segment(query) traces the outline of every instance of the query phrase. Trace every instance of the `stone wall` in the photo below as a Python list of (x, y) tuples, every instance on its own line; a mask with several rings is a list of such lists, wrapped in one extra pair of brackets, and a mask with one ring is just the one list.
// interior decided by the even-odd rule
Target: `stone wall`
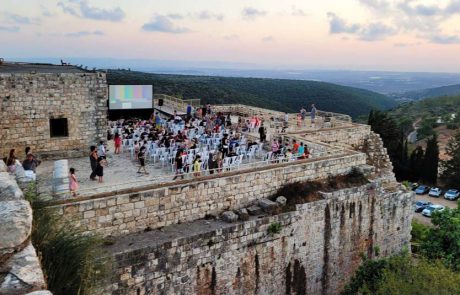
[(362, 153), (351, 153), (347, 156), (314, 160), (307, 160), (257, 168), (245, 171), (239, 171), (225, 175), (205, 176), (201, 180), (197, 179), (185, 180), (179, 183), (172, 183), (154, 186), (154, 188), (120, 194), (114, 191), (96, 199), (82, 200), (65, 200), (54, 206), (63, 217), (74, 221), (77, 226), (88, 232), (96, 232), (106, 235), (119, 235), (162, 227), (168, 225), (193, 221), (204, 217), (209, 214), (218, 214), (225, 210), (243, 207), (255, 200), (268, 196), (274, 193), (282, 186), (287, 183), (325, 178), (329, 175), (345, 174), (354, 166), (366, 164), (366, 156)]
[[(18, 155), (23, 155), (26, 146), (30, 146), (33, 152), (37, 153), (44, 157), (50, 156), (56, 158), (80, 156), (87, 154), (89, 145), (94, 144), (100, 139), (106, 138), (107, 116), (107, 89), (105, 73), (39, 73), (9, 74), (2, 73), (0, 77), (0, 109), (2, 116), (0, 123), (0, 137), (2, 141), (0, 148), (0, 154), (4, 157), (8, 155), (10, 149), (15, 148)], [(68, 137), (50, 137), (50, 122), (51, 118), (68, 118)]]
[(21, 190), (13, 177), (8, 174), (4, 163), (0, 160), (0, 268), (0, 294), (5, 295), (12, 295), (25, 294), (33, 291), (45, 289), (46, 285), (40, 263), (35, 250), (31, 242), (32, 220), (32, 210), (29, 202), (24, 199), (23, 194)]
[(370, 126), (366, 125), (358, 124), (353, 124), (353, 126), (342, 127), (327, 129), (315, 130), (315, 131), (299, 133), (299, 134), (306, 138), (326, 143), (331, 144), (337, 147), (343, 146), (344, 147), (357, 147), (363, 144), (364, 140), (368, 137), (371, 131)]
[[(113, 276), (100, 290), (100, 294), (313, 294), (337, 294), (361, 263), (361, 252), (372, 258), (387, 256), (399, 252), (405, 247), (409, 247), (413, 193), (404, 191), (386, 192), (376, 182), (366, 185), (325, 194), (323, 200), (297, 206), (295, 211), (233, 224), (227, 224), (217, 221), (199, 221), (192, 223), (167, 227), (162, 230), (142, 233), (119, 238), (109, 250), (114, 257)], [(275, 222), (281, 223), (281, 233), (270, 233), (269, 226)]]

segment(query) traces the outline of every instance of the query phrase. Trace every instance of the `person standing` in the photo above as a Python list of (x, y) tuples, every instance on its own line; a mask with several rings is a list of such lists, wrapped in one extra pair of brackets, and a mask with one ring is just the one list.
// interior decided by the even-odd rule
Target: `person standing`
[(145, 150), (146, 150), (145, 146), (142, 146), (139, 151), (137, 155), (140, 165), (139, 169), (138, 169), (137, 173), (141, 173), (141, 170), (145, 171), (144, 172), (144, 174), (150, 174), (146, 171), (145, 164)]
[(91, 146), (90, 149), (90, 156), (89, 154), (91, 168), (92, 172), (90, 176), (91, 181), (92, 180), (96, 180), (96, 169), (98, 161), (98, 158), (96, 146)]
[(17, 158), (15, 153), (15, 149), (11, 149), (8, 157), (6, 163), (7, 167), (7, 171), (11, 174), (14, 174), (16, 169)]
[(173, 179), (174, 181), (179, 176), (182, 178), (180, 179), (184, 179), (183, 162), (182, 151), (180, 148), (176, 153), (175, 159), (176, 169), (176, 173)]
[(69, 171), (69, 188), (71, 192), (72, 196), (73, 197), (77, 196), (78, 183), (77, 178), (75, 174), (75, 170), (74, 168), (70, 168)]
[(121, 153), (120, 152), (120, 148), (122, 143), (122, 140), (118, 133), (116, 133), (114, 137), (114, 143), (115, 149), (114, 153), (117, 154)]
[(310, 113), (311, 121), (311, 127), (314, 128), (315, 126), (315, 122), (316, 114), (317, 110), (314, 104), (312, 104), (312, 108)]
[(305, 128), (305, 121), (307, 112), (305, 108), (304, 109), (303, 105), (300, 111), (301, 118), (302, 122), (302, 124)]
[(102, 162), (105, 160), (101, 157), (98, 157), (97, 159), (97, 163), (95, 171), (96, 176), (98, 176), (99, 183), (102, 183), (103, 181), (103, 169)]
[(263, 124), (264, 123), (262, 123), (258, 130), (259, 134), (260, 140), (261, 143), (265, 142), (266, 138), (266, 130)]

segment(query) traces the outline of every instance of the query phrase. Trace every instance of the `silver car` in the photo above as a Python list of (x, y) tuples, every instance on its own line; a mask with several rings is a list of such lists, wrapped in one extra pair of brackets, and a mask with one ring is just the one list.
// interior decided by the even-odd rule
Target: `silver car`
[(431, 217), (434, 212), (441, 212), (445, 210), (445, 207), (441, 205), (434, 204), (429, 206), (422, 211), (422, 214), (427, 217)]
[(450, 189), (444, 194), (444, 198), (448, 200), (455, 200), (459, 198), (460, 192), (458, 190), (454, 189)]

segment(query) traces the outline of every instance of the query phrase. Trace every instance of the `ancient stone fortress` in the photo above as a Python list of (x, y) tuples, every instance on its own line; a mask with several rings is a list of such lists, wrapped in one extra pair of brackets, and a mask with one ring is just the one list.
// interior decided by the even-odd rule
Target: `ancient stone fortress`
[(62, 66), (38, 64), (8, 63), (1, 63), (0, 68), (0, 110), (1, 114), (0, 127), (0, 137), (2, 142), (0, 149), (2, 157), (8, 156), (9, 150), (15, 148), (18, 154), (22, 154), (26, 146), (30, 146), (33, 152), (39, 155), (42, 159), (47, 157), (58, 158), (81, 156), (87, 153), (89, 144), (95, 144), (99, 139), (106, 138), (107, 114), (107, 89), (105, 73), (87, 71), (73, 66)]
[[(396, 182), (389, 159), (379, 136), (373, 133), (369, 126), (352, 123), (348, 116), (330, 113), (318, 113), (317, 127), (313, 128), (296, 128), (294, 117), (291, 126), (282, 133), (269, 120), (283, 113), (240, 105), (215, 106), (219, 111), (237, 113), (243, 116), (263, 114), (271, 138), (296, 139), (307, 144), (312, 153), (312, 158), (290, 162), (268, 162), (263, 165), (176, 181), (170, 180), (109, 188), (102, 192), (97, 190), (74, 198), (57, 198), (42, 203), (43, 207), (55, 209), (65, 219), (70, 220), (84, 232), (90, 234), (96, 233), (109, 238), (111, 245), (105, 246), (106, 255), (111, 261), (110, 277), (101, 282), (96, 294), (338, 294), (360, 264), (364, 255), (373, 258), (388, 256), (409, 248), (413, 195)], [(326, 181), (350, 172), (355, 167), (366, 175), (367, 183), (345, 188), (318, 192), (315, 200), (294, 205), (288, 211), (289, 196), (278, 196), (278, 189), (295, 182)], [(24, 250), (22, 237), (14, 247)], [(7, 195), (21, 195), (20, 190), (15, 190)], [(0, 183), (11, 183), (11, 179), (0, 179)]]

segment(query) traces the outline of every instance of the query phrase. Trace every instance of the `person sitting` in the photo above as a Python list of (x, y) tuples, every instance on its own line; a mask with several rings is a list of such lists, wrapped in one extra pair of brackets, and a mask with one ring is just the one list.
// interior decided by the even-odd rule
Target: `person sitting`
[(39, 164), (39, 163), (30, 152), (28, 155), (27, 153), (27, 158), (23, 161), (22, 165), (25, 171), (33, 171), (35, 174), (36, 172), (36, 168)]

